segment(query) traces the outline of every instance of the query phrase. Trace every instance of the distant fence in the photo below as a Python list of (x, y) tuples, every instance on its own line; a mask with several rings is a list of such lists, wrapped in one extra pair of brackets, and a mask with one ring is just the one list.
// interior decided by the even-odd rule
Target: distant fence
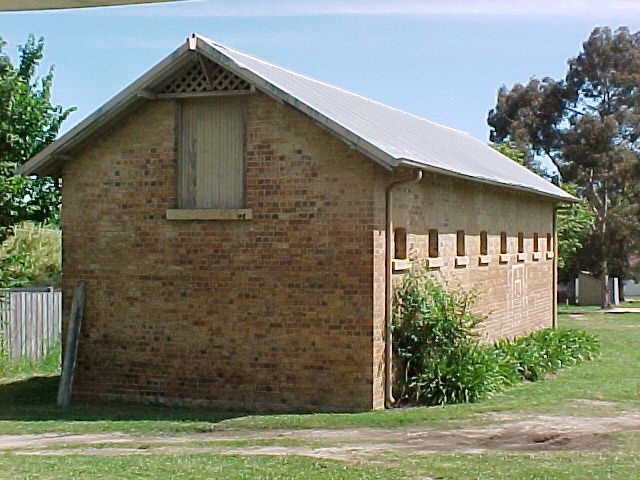
[(61, 292), (41, 288), (39, 289), (20, 289), (0, 290), (0, 353), (6, 353), (11, 361), (18, 361), (23, 359), (40, 360), (47, 352), (49, 347), (60, 341), (61, 333), (62, 303)]

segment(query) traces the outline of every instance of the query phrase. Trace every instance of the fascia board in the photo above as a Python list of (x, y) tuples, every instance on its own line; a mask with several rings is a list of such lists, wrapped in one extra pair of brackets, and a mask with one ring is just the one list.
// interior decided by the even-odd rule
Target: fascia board
[(73, 148), (88, 138), (107, 123), (115, 118), (125, 110), (137, 102), (146, 100), (145, 93), (149, 87), (158, 82), (170, 69), (174, 68), (181, 58), (186, 56), (190, 51), (187, 44), (185, 43), (144, 74), (137, 80), (99, 108), (64, 135), (35, 155), (27, 162), (16, 170), (17, 174), (28, 175), (36, 174), (47, 175), (57, 170), (57, 160), (64, 157)]
[(578, 203), (579, 199), (565, 192), (565, 196), (557, 195), (525, 186), (500, 182), (475, 176), (466, 175), (448, 170), (435, 167), (407, 159), (400, 159), (399, 165), (408, 166), (414, 168), (418, 168), (424, 171), (474, 182), (475, 183), (480, 183), (507, 189), (514, 190), (534, 195), (542, 196), (557, 202), (566, 203)]

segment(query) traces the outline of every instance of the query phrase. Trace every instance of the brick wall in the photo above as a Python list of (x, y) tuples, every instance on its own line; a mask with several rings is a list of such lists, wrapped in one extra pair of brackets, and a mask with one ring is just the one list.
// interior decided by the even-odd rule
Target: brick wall
[[(539, 328), (552, 326), (553, 320), (553, 277), (554, 259), (546, 250), (553, 250), (552, 242), (547, 246), (547, 234), (553, 234), (553, 203), (532, 195), (433, 174), (425, 174), (421, 183), (398, 189), (394, 198), (394, 226), (407, 228), (409, 258), (423, 260), (429, 257), (429, 229), (438, 230), (439, 262), (442, 266), (432, 269), (436, 278), (447, 281), (452, 288), (459, 286), (467, 290), (475, 290), (478, 295), (476, 310), (488, 316), (483, 325), (483, 335), (486, 341), (500, 338), (517, 336)], [(457, 248), (457, 233), (464, 230), (466, 253), (456, 266)], [(480, 236), (482, 231), (487, 231), (488, 247), (487, 256), (480, 262)], [(508, 255), (500, 256), (500, 232), (506, 232)], [(523, 234), (523, 255), (518, 259), (518, 232)], [(534, 233), (538, 233), (538, 252), (534, 254)]]
[(246, 140), (246, 207), (253, 209), (253, 221), (166, 221), (165, 209), (177, 207), (175, 124), (176, 105), (169, 101), (148, 103), (117, 126), (77, 151), (64, 170), (64, 287), (67, 294), (78, 281), (86, 281), (87, 298), (74, 385), (74, 397), (169, 403), (258, 411), (339, 410), (367, 410), (381, 405), (374, 395), (373, 349), (379, 349), (380, 339), (374, 337), (373, 261), (374, 237), (374, 190), (367, 177), (378, 175), (380, 168), (312, 124), (302, 115), (261, 95), (248, 96)]
[[(63, 253), (65, 305), (70, 306), (72, 286), (83, 280), (87, 285), (87, 297), (73, 390), (76, 399), (105, 399), (205, 406), (248, 411), (352, 411), (383, 407), (384, 359), (384, 233), (385, 186), (391, 181), (408, 176), (409, 171), (388, 172), (331, 136), (296, 111), (259, 94), (248, 97), (245, 149), (245, 207), (252, 209), (252, 221), (166, 221), (165, 210), (177, 208), (176, 104), (171, 101), (150, 102), (76, 151), (64, 168)], [(544, 255), (546, 235), (552, 231), (552, 204), (536, 197), (426, 173), (420, 184), (399, 188), (395, 195), (395, 225), (407, 228), (410, 258), (428, 258), (428, 229), (438, 228), (442, 276), (479, 291), (478, 309), (490, 315), (484, 327), (485, 339), (516, 335), (552, 323), (552, 261)], [(455, 267), (456, 230), (466, 230), (468, 265)], [(478, 265), (479, 231), (488, 230), (490, 263)], [(499, 232), (508, 231), (511, 256), (506, 263), (499, 263)], [(514, 257), (517, 231), (525, 232), (526, 259), (520, 262)], [(532, 259), (532, 232), (539, 232), (541, 259)]]

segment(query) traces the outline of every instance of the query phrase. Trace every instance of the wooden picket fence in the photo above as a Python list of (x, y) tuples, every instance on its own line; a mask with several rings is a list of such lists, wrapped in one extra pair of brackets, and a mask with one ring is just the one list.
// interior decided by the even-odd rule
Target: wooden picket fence
[(30, 360), (35, 361), (39, 360), (45, 356), (49, 348), (59, 343), (61, 335), (62, 303), (61, 292), (50, 288), (42, 289), (20, 289), (0, 290), (0, 354), (7, 355), (10, 361)]

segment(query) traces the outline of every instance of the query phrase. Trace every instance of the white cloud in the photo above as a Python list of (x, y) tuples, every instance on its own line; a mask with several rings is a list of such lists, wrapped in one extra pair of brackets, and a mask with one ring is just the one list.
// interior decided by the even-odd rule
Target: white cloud
[(159, 5), (131, 7), (126, 9), (128, 14), (185, 16), (204, 17), (300, 16), (334, 14), (440, 16), (444, 15), (463, 16), (554, 18), (591, 18), (636, 17), (640, 16), (640, 0), (607, 0), (605, 5), (602, 0), (409, 0), (273, 0), (191, 0)]

